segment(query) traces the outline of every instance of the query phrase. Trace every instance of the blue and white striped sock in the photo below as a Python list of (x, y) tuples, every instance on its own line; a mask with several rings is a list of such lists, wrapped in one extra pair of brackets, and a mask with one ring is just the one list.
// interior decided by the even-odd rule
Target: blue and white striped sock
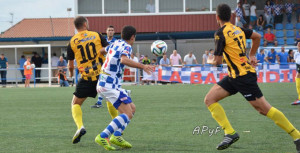
[(126, 123), (125, 124), (122, 128), (120, 128), (116, 131), (114, 132), (114, 136), (121, 136), (122, 134), (122, 133), (130, 122), (130, 120)]
[(103, 99), (101, 95), (99, 94), (98, 93), (98, 98), (97, 105), (102, 105), (102, 101)]
[(123, 126), (125, 131), (126, 126), (124, 125), (126, 124), (130, 121), (127, 115), (125, 114), (120, 114), (120, 115), (113, 119), (110, 124), (106, 127), (106, 129), (100, 133), (101, 138), (107, 138), (112, 134), (119, 129), (121, 129)]

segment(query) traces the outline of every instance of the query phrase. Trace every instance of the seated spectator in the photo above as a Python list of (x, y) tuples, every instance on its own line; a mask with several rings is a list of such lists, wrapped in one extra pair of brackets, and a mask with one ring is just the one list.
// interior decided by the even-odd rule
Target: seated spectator
[(289, 54), (288, 59), (288, 63), (294, 63), (295, 62), (294, 57), (294, 53), (292, 49), (291, 48), (288, 52), (288, 56)]
[(270, 45), (274, 45), (277, 46), (277, 42), (274, 34), (270, 32), (272, 31), (271, 30), (269, 27), (267, 30), (267, 33), (264, 34), (264, 46)]
[(274, 64), (276, 62), (277, 54), (274, 48), (273, 47), (269, 53), (268, 54), (266, 58), (265, 56), (265, 61), (266, 61), (270, 64)]
[(63, 56), (60, 56), (59, 61), (57, 63), (57, 68), (59, 69), (63, 69), (65, 73), (67, 70), (67, 64), (66, 60), (64, 60)]
[(169, 66), (170, 66), (170, 62), (169, 59), (168, 59), (166, 54), (164, 54), (162, 59), (160, 61), (160, 65), (162, 66), (166, 66), (164, 67)]
[(261, 49), (259, 53), (257, 53), (256, 57), (258, 61), (258, 63), (264, 63), (265, 58), (265, 54), (264, 49)]
[(65, 87), (69, 87), (69, 84), (65, 73), (61, 68), (58, 72), (57, 76), (58, 78), (58, 82), (62, 88), (64, 86)]
[(184, 65), (189, 65), (193, 64), (194, 61), (194, 64), (198, 64), (198, 63), (195, 56), (194, 56), (192, 52), (189, 52), (189, 54), (185, 55), (184, 60)]
[(258, 31), (262, 31), (265, 24), (265, 19), (264, 21), (263, 15), (260, 15), (257, 21), (257, 29)]
[(207, 50), (205, 50), (205, 52), (202, 57), (202, 62), (203, 66), (205, 64), (207, 64), (207, 60), (209, 55), (209, 51)]
[(208, 65), (209, 64), (213, 63), (214, 55), (214, 50), (212, 49), (210, 49), (209, 54), (207, 61)]
[(288, 54), (289, 53), (285, 52), (285, 49), (282, 45), (281, 52), (277, 54), (278, 65), (279, 64), (287, 64), (288, 60)]

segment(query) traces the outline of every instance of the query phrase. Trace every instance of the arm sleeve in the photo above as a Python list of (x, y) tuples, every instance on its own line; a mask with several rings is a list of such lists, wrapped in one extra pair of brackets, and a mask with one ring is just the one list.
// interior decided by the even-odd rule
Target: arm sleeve
[(252, 37), (253, 30), (249, 29), (241, 28), (244, 33), (245, 33), (246, 39), (250, 39), (251, 35)]
[(109, 44), (106, 39), (102, 34), (98, 33), (101, 41), (101, 45), (104, 47), (108, 46)]
[(70, 43), (69, 42), (67, 49), (67, 60), (74, 60), (74, 53), (71, 47)]
[(222, 32), (223, 31), (217, 31), (215, 35), (215, 50), (214, 55), (218, 56), (222, 56), (223, 52), (224, 52), (225, 44), (225, 38)]
[(124, 55), (128, 57), (129, 59), (132, 51), (132, 48), (129, 46), (125, 46), (121, 53), (121, 55)]

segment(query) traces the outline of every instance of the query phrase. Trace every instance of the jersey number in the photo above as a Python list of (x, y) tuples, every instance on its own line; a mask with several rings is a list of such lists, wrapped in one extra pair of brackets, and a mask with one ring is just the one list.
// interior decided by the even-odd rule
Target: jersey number
[[(82, 64), (88, 62), (88, 60), (92, 60), (95, 59), (97, 53), (96, 51), (96, 47), (94, 43), (92, 41), (91, 43), (87, 43), (85, 47), (85, 49), (82, 45), (78, 45), (77, 48), (81, 50), (80, 51), (82, 57), (82, 61), (79, 62)], [(92, 51), (93, 57), (91, 56), (90, 47), (90, 46), (92, 47)], [(87, 58), (86, 56), (87, 54)]]
[(246, 49), (245, 44), (243, 40), (243, 36), (239, 36), (239, 37), (234, 38), (234, 41), (236, 41), (238, 45), (241, 50), (241, 53), (239, 55), (240, 57), (245, 56), (246, 56), (246, 51), (245, 47)]

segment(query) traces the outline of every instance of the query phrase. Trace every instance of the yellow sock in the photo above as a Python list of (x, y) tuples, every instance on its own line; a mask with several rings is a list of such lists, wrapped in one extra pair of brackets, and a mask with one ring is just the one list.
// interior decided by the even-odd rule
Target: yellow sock
[(273, 107), (272, 107), (267, 114), (267, 118), (268, 117), (274, 121), (276, 125), (277, 125), (287, 132), (294, 140), (299, 139), (300, 139), (300, 134), (298, 130), (292, 125), (282, 112), (277, 109)]
[(109, 101), (105, 102), (107, 103), (107, 107), (110, 114), (112, 118), (113, 119), (118, 116), (118, 111)]
[(224, 130), (225, 134), (233, 134), (235, 132), (230, 123), (229, 120), (228, 120), (224, 110), (222, 106), (217, 102), (212, 104), (208, 107), (208, 108), (212, 115), (212, 116), (218, 123), (222, 128)]
[(77, 126), (77, 129), (80, 129), (83, 125), (82, 117), (82, 113), (81, 106), (77, 104), (73, 105), (72, 106), (72, 114), (74, 121)]
[(300, 100), (300, 78), (297, 78), (295, 79), (296, 83), (296, 87), (298, 95), (298, 100)]

